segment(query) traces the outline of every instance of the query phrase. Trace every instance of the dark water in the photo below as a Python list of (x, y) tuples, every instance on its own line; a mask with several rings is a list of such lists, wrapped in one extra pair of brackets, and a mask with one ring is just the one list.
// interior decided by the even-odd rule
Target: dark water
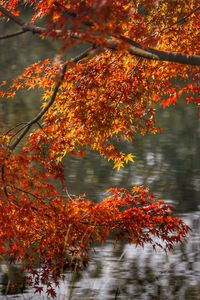
[[(124, 144), (120, 146), (125, 153), (133, 152), (136, 156), (135, 163), (127, 166), (119, 172), (114, 171), (111, 164), (99, 157), (96, 153), (88, 152), (87, 156), (81, 160), (73, 158), (65, 160), (67, 185), (70, 192), (76, 194), (87, 193), (88, 197), (97, 201), (101, 200), (106, 189), (110, 187), (129, 187), (140, 184), (148, 185), (157, 196), (175, 205), (176, 210), (191, 227), (192, 231), (186, 242), (178, 246), (168, 255), (160, 251), (155, 252), (147, 245), (144, 249), (125, 244), (119, 244), (114, 248), (111, 241), (104, 246), (95, 249), (95, 253), (91, 253), (91, 261), (87, 270), (78, 276), (67, 274), (65, 282), (61, 284), (57, 299), (97, 299), (101, 300), (114, 299), (189, 299), (200, 299), (200, 154), (200, 128), (198, 113), (195, 107), (181, 102), (177, 105), (165, 110), (161, 110), (158, 119), (159, 125), (165, 128), (164, 133), (157, 135), (138, 137), (133, 144)], [(15, 39), (0, 42), (0, 80), (6, 80), (18, 74), (26, 66), (47, 56), (53, 58), (58, 46), (50, 41), (40, 41), (37, 36), (32, 37), (29, 33)], [(37, 113), (41, 104), (39, 92), (21, 92), (15, 100), (8, 101), (2, 100), (0, 104), (0, 115), (1, 133), (19, 122), (27, 121)], [(16, 268), (11, 267), (1, 264), (1, 281), (17, 280), (20, 276)], [(0, 296), (0, 299), (47, 299), (44, 295), (40, 297), (33, 294), (32, 290), (27, 290), (24, 294)], [(5, 27), (0, 24), (0, 34), (13, 29), (9, 22)]]

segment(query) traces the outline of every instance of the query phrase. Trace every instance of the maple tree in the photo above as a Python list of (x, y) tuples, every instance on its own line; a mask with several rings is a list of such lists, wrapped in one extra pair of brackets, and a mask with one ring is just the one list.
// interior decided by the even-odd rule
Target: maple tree
[[(16, 78), (11, 82), (1, 82), (0, 97), (13, 98), (19, 89), (29, 89), (38, 88), (43, 92), (41, 110), (33, 119), (26, 123), (21, 123), (0, 136), (1, 185), (0, 194), (0, 254), (11, 262), (22, 262), (25, 271), (30, 272), (30, 282), (38, 292), (43, 291), (41, 285), (47, 285), (47, 295), (56, 296), (51, 282), (57, 284), (66, 269), (77, 271), (88, 265), (88, 252), (94, 241), (104, 242), (112, 231), (117, 240), (121, 239), (142, 246), (147, 242), (165, 249), (171, 249), (175, 243), (181, 241), (190, 228), (180, 219), (170, 214), (173, 208), (162, 201), (157, 201), (145, 186), (135, 187), (130, 191), (121, 188), (109, 190), (110, 195), (97, 204), (83, 196), (73, 196), (68, 194), (65, 184), (62, 160), (67, 155), (82, 157), (88, 147), (107, 159), (113, 161), (113, 167), (119, 169), (135, 158), (132, 154), (119, 151), (115, 142), (123, 140), (131, 142), (137, 134), (156, 133), (161, 131), (155, 122), (156, 104), (160, 103), (165, 107), (174, 103), (180, 98), (185, 98), (187, 102), (193, 102), (199, 105), (199, 71), (200, 61), (199, 24), (198, 20), (200, 9), (199, 0), (145, 0), (141, 1), (115, 0), (85, 0), (81, 1), (67, 0), (40, 0), (12, 1), (0, 0), (0, 19), (4, 22), (9, 20), (19, 26), (19, 30), (1, 35), (0, 39), (10, 39), (22, 34), (37, 34), (43, 39), (55, 39), (61, 44), (59, 53), (55, 53), (55, 60), (46, 59), (29, 66)], [(74, 58), (66, 59), (66, 53), (78, 45), (86, 49)], [(25, 22), (26, 6), (32, 10), (32, 17)], [(19, 151), (15, 151), (23, 138), (25, 142)], [(34, 124), (38, 127), (33, 130)]]

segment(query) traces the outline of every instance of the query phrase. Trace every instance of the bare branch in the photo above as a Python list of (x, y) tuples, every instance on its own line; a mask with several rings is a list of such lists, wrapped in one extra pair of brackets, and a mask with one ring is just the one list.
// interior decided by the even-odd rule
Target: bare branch
[(19, 127), (26, 124), (25, 122), (21, 122), (19, 123), (13, 127), (11, 128), (3, 134), (4, 136), (7, 135)]
[(17, 31), (13, 33), (8, 34), (0, 36), (0, 40), (11, 38), (25, 33), (26, 32), (28, 31), (23, 29), (18, 31)]

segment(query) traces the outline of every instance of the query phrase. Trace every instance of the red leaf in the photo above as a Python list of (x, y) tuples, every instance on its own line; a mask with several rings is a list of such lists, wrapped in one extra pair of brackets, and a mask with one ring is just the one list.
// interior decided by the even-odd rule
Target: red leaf
[(42, 290), (43, 292), (43, 287), (38, 286), (34, 286), (35, 290), (34, 294), (35, 293), (36, 294), (37, 293), (41, 294)]
[(56, 293), (54, 289), (53, 288), (49, 288), (48, 290), (47, 288), (47, 295), (53, 298), (57, 297), (56, 296)]

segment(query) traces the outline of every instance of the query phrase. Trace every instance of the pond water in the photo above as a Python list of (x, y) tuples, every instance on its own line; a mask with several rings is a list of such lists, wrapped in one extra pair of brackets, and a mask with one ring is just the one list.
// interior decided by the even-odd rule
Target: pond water
[[(140, 184), (148, 185), (152, 191), (167, 202), (174, 205), (178, 214), (191, 226), (192, 231), (186, 242), (178, 246), (171, 252), (167, 254), (159, 250), (155, 252), (147, 245), (144, 249), (125, 244), (119, 244), (113, 247), (112, 241), (108, 241), (104, 246), (95, 248), (95, 252), (91, 253), (90, 265), (81, 275), (66, 274), (66, 280), (60, 286), (57, 299), (97, 299), (101, 300), (114, 299), (194, 299), (200, 299), (200, 155), (200, 130), (198, 112), (194, 106), (179, 102), (176, 106), (160, 111), (158, 118), (159, 125), (165, 129), (162, 134), (142, 137), (138, 137), (131, 145), (123, 144), (119, 146), (127, 153), (131, 152), (136, 155), (135, 163), (128, 165), (118, 173), (112, 169), (112, 165), (93, 152), (89, 152), (84, 159), (69, 158), (65, 159), (66, 180), (69, 191), (74, 194), (81, 194), (86, 192), (89, 198), (99, 201), (104, 195), (105, 190), (110, 187), (129, 187)], [(1, 67), (0, 80), (6, 80), (18, 74), (26, 66), (47, 56), (52, 58), (58, 46), (49, 41), (40, 41), (37, 37), (26, 34), (15, 39), (0, 42), (0, 61)], [(0, 115), (1, 133), (20, 122), (28, 120), (36, 114), (41, 104), (38, 91), (32, 93), (26, 92), (20, 93), (15, 100), (8, 101), (2, 100), (0, 104)], [(16, 268), (1, 264), (1, 282), (16, 279), (20, 276)], [(47, 299), (45, 295), (37, 296), (30, 290), (25, 290), (25, 294), (7, 295), (1, 295), (0, 299)], [(12, 27), (9, 22), (5, 27), (0, 24), (0, 33), (11, 31)]]

